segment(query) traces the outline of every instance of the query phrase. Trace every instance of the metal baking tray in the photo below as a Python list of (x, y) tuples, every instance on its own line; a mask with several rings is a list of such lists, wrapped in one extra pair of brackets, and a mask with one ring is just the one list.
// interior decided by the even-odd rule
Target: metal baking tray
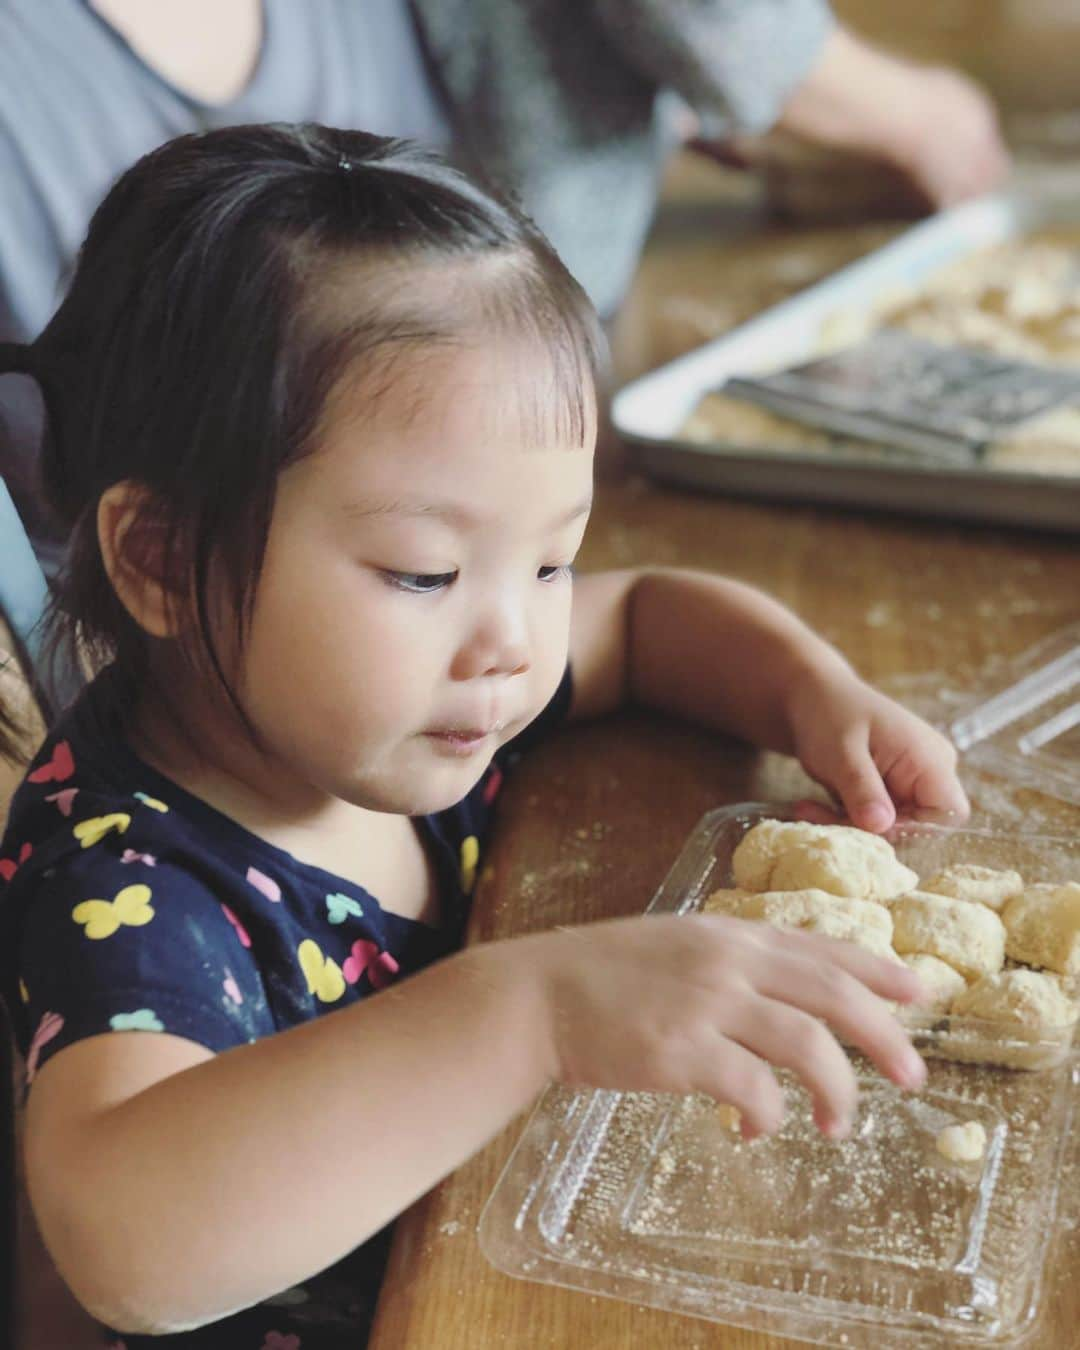
[(1080, 477), (954, 465), (889, 455), (862, 458), (819, 450), (779, 449), (679, 440), (679, 430), (704, 394), (717, 390), (730, 378), (780, 370), (819, 354), (823, 328), (840, 313), (866, 315), (891, 291), (917, 288), (944, 267), (975, 251), (1038, 231), (1080, 226), (1080, 196), (1042, 187), (1038, 193), (1010, 193), (984, 198), (940, 214), (911, 228), (896, 240), (692, 352), (626, 385), (613, 397), (612, 418), (616, 430), (629, 445), (631, 459), (641, 471), (660, 481), (730, 494), (852, 506), (1077, 532), (1080, 528)]
[[(724, 1124), (710, 1098), (551, 1087), (542, 1097), (485, 1208), (478, 1227), (481, 1247), (492, 1264), (509, 1274), (768, 1333), (851, 1350), (1044, 1349), (1038, 1325), (1048, 1244), (1059, 1212), (1069, 1223), (1077, 1200), (1062, 1187), (1062, 1162), (1075, 1100), (1077, 1057), (1070, 1054), (1071, 1027), (1014, 1035), (1001, 1025), (954, 1015), (912, 1033), (928, 1064), (928, 1083), (919, 1094), (904, 1093), (856, 1058), (861, 1102), (852, 1135), (837, 1145), (813, 1129), (805, 1093), (782, 1072), (789, 1110), (779, 1134), (746, 1144)], [(1029, 881), (1066, 880), (1080, 873), (1080, 841), (1005, 832), (911, 824), (889, 834), (899, 857), (923, 875), (963, 860), (1016, 869)], [(746, 831), (763, 818), (793, 814), (780, 804), (745, 803), (714, 810), (698, 824), (649, 907), (649, 913), (693, 913), (714, 888), (731, 884), (731, 855)], [(946, 1163), (935, 1150), (936, 1134), (945, 1124), (979, 1119), (990, 1140), (985, 1156), (976, 1163)]]

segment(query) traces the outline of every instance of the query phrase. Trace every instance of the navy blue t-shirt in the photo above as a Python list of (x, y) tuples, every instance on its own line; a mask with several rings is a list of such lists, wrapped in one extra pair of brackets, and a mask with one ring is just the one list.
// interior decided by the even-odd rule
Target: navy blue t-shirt
[[(437, 868), (444, 923), (438, 928), (385, 911), (368, 891), (268, 843), (158, 773), (132, 753), (110, 711), (107, 670), (90, 686), (41, 749), (14, 798), (0, 851), (0, 983), (30, 1080), (50, 1056), (77, 1040), (115, 1030), (166, 1031), (221, 1052), (341, 1009), (451, 953), (461, 942), (469, 900), (505, 765), (563, 719), (572, 697), (569, 670), (549, 705), (523, 733), (503, 747), (476, 787), (456, 806), (416, 822)], [(169, 1345), (244, 1350), (310, 1350), (363, 1345), (388, 1244), (384, 1232), (302, 1287), (206, 1328), (164, 1339)], [(128, 1350), (152, 1340), (127, 1336)]]

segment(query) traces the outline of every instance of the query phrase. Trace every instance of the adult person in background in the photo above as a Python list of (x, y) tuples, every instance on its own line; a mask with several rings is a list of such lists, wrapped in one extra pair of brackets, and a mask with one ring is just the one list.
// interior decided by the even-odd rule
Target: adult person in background
[[(838, 25), (822, 0), (288, 0), (0, 0), (0, 341), (29, 341), (48, 321), (93, 209), (118, 174), (149, 149), (182, 132), (244, 122), (309, 120), (413, 138), (450, 152), (520, 198), (607, 318), (612, 317), (632, 278), (653, 215), (665, 158), (682, 139), (720, 155), (739, 153), (740, 140), (773, 127), (818, 147), (865, 155), (891, 165), (933, 209), (988, 189), (1005, 173), (1006, 161), (991, 103), (970, 81), (950, 71), (916, 67), (875, 51)], [(42, 415), (38, 392), (29, 376), (0, 381), (0, 410), (7, 427), (0, 467), (47, 567), (55, 561), (60, 545), (36, 503), (34, 476)]]

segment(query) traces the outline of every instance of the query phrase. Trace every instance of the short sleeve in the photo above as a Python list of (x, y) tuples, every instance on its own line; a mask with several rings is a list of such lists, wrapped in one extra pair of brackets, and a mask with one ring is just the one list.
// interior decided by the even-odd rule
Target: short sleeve
[(674, 0), (597, 0), (597, 11), (613, 43), (634, 67), (648, 74), (658, 85), (676, 91), (700, 116), (704, 138), (729, 136), (735, 131), (762, 132), (776, 122), (789, 98), (813, 67), (836, 23), (825, 0)]
[(45, 870), (36, 881), (21, 924), (17, 960), (19, 1008), (14, 1018), (30, 1081), (51, 1055), (80, 1040), (116, 1030), (181, 1035), (216, 1053), (260, 1038), (275, 1031), (259, 969), (252, 957), (249, 938), (237, 919), (203, 881), (183, 867), (144, 854), (125, 860), (98, 851)]

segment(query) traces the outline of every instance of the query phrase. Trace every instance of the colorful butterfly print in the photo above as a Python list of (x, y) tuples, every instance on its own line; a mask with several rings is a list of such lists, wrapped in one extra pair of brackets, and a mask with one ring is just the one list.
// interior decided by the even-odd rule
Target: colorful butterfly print
[(281, 901), (281, 889), (277, 882), (254, 867), (249, 865), (246, 875), (247, 881), (270, 900), (276, 902)]
[(260, 1350), (301, 1350), (301, 1338), (294, 1334), (283, 1334), (277, 1331), (268, 1331)]
[(144, 853), (128, 848), (123, 851), (120, 860), (122, 864), (128, 864), (140, 862), (150, 867), (155, 867), (157, 863), (156, 856)]
[(27, 1051), (25, 1072), (27, 1084), (31, 1083), (36, 1075), (41, 1049), (59, 1034), (64, 1024), (64, 1018), (55, 1012), (45, 1012), (34, 1033)]
[(365, 971), (373, 988), (380, 989), (390, 983), (399, 969), (398, 961), (388, 952), (380, 952), (376, 944), (368, 940), (360, 939), (353, 943), (350, 956), (344, 961), (342, 969), (345, 978), (349, 984), (356, 984)]
[(498, 793), (503, 783), (503, 773), (498, 764), (492, 764), (489, 769), (487, 778), (482, 791), (482, 800), (485, 805), (491, 805)]
[(167, 805), (159, 800), (148, 795), (140, 791), (134, 791), (133, 796), (143, 804), (156, 811), (162, 813), (167, 813), (169, 809)]
[(152, 895), (151, 889), (142, 883), (122, 888), (112, 900), (92, 899), (84, 901), (74, 907), (72, 917), (77, 923), (85, 924), (85, 937), (96, 940), (108, 938), (124, 926), (140, 927), (150, 922), (155, 914), (150, 902)]
[(230, 971), (226, 968), (226, 974), (223, 984), (223, 989), (225, 993), (237, 1007), (243, 1003), (243, 995), (234, 977)]
[(70, 817), (75, 797), (79, 793), (79, 788), (67, 788), (46, 796), (45, 801), (56, 804), (61, 814), (66, 817)]
[(229, 907), (222, 903), (221, 907), (226, 917), (235, 930), (242, 945), (246, 948), (251, 948), (251, 939), (245, 928), (240, 921)]
[(475, 882), (476, 870), (479, 859), (479, 844), (476, 836), (470, 835), (462, 841), (460, 853), (461, 857), (461, 884), (463, 891), (467, 894), (471, 893)]
[(344, 923), (349, 916), (362, 917), (364, 911), (358, 901), (348, 896), (340, 893), (332, 893), (325, 896), (329, 922), (336, 925)]
[(29, 782), (36, 783), (63, 782), (72, 776), (75, 770), (75, 766), (70, 746), (66, 740), (56, 742), (50, 759), (28, 774), (27, 778)]
[(30, 997), (27, 987), (23, 979), (20, 976), (18, 983), (18, 987), (21, 1000), (24, 1004), (29, 1003)]
[(20, 849), (16, 860), (8, 858), (0, 858), (0, 879), (10, 882), (20, 866), (33, 854), (32, 846), (29, 842), (25, 842)]
[(134, 1030), (161, 1032), (166, 1029), (152, 1009), (143, 1008), (127, 1013), (118, 1013), (109, 1018), (110, 1027), (115, 1031)]
[(105, 835), (114, 830), (121, 834), (130, 827), (131, 818), (129, 814), (117, 812), (85, 820), (75, 825), (73, 831), (75, 838), (79, 840), (84, 849), (92, 846), (101, 840)]
[(311, 939), (305, 939), (299, 945), (297, 952), (300, 965), (306, 979), (309, 992), (315, 995), (321, 1002), (328, 1003), (333, 1002), (340, 998), (346, 989), (346, 983), (340, 968), (333, 959), (324, 955), (316, 942)]

